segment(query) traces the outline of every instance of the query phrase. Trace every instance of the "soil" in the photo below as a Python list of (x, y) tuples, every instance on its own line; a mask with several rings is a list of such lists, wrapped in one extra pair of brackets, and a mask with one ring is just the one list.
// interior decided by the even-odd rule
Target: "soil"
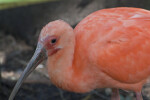
[[(0, 11), (0, 66), (1, 70), (0, 91), (0, 100), (7, 100), (15, 84), (23, 70), (32, 56), (34, 52), (36, 45), (37, 39), (41, 29), (44, 25), (50, 21), (58, 19), (62, 19), (66, 21), (74, 28), (78, 22), (90, 13), (99, 9), (106, 8), (122, 6), (127, 6), (140, 7), (150, 9), (149, 6), (150, 2), (147, 0), (144, 1), (140, 0), (136, 0), (136, 2), (129, 0), (123, 1), (125, 0), (75, 0), (71, 0), (64, 3), (62, 2), (52, 2), (48, 3), (16, 8), (4, 10), (5, 11)], [(62, 90), (56, 87), (50, 82), (44, 62), (38, 66), (34, 72), (29, 76), (21, 87), (20, 90), (14, 100), (110, 100), (111, 90), (110, 88), (94, 90), (89, 93), (81, 94), (74, 93)], [(120, 91), (121, 100), (135, 100), (135, 93), (121, 90)], [(150, 82), (143, 87), (143, 92), (144, 100), (150, 100)]]

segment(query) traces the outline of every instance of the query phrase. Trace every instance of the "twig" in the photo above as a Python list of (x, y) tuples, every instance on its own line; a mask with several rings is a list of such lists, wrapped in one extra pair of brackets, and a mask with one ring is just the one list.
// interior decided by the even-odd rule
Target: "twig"
[(96, 95), (100, 97), (105, 100), (109, 100), (109, 98), (99, 93), (95, 90), (91, 92), (91, 93)]
[(90, 99), (92, 95), (90, 94), (86, 96), (81, 100), (89, 100)]
[(62, 90), (58, 88), (61, 99), (62, 100), (66, 100), (63, 95), (63, 91)]

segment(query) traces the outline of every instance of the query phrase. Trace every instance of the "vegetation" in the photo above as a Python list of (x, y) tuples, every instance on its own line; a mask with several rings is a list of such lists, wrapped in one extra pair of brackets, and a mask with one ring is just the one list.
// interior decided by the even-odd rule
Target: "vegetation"
[(0, 0), (0, 10), (5, 9), (12, 8), (16, 7), (29, 5), (34, 4), (42, 3), (46, 2), (59, 1), (57, 0)]

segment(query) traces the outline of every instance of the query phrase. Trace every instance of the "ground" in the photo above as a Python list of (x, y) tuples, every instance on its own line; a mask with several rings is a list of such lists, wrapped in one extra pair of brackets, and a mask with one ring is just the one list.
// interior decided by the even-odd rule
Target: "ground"
[[(56, 2), (36, 5), (16, 8), (4, 10), (5, 11), (0, 11), (0, 62), (1, 74), (2, 80), (0, 80), (0, 100), (7, 100), (15, 84), (23, 70), (32, 56), (34, 52), (36, 46), (36, 42), (41, 29), (44, 25), (51, 21), (58, 19), (62, 19), (69, 23), (73, 27), (75, 27), (77, 23), (81, 20), (86, 16), (92, 12), (100, 9), (114, 7), (124, 6), (137, 7), (148, 9), (150, 9), (149, 4), (150, 4), (149, 0), (138, 0), (134, 1), (128, 0), (67, 0), (69, 1), (64, 3), (62, 2)], [(100, 89), (89, 92), (91, 93), (79, 94), (70, 92), (59, 89), (52, 84), (51, 83), (48, 77), (46, 68), (44, 63), (40, 64), (36, 70), (30, 75), (21, 87), (15, 99), (16, 100), (109, 100), (111, 93), (111, 89), (107, 88), (108, 89)], [(121, 90), (120, 91), (121, 100), (135, 100), (135, 96), (133, 92), (129, 92)], [(143, 88), (142, 92), (145, 100), (150, 100), (150, 84), (146, 84)]]

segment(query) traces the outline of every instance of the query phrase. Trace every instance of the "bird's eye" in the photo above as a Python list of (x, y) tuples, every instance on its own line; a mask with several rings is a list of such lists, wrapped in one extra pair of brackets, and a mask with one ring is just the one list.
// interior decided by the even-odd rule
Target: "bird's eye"
[(56, 43), (56, 39), (52, 39), (51, 42), (52, 44)]

